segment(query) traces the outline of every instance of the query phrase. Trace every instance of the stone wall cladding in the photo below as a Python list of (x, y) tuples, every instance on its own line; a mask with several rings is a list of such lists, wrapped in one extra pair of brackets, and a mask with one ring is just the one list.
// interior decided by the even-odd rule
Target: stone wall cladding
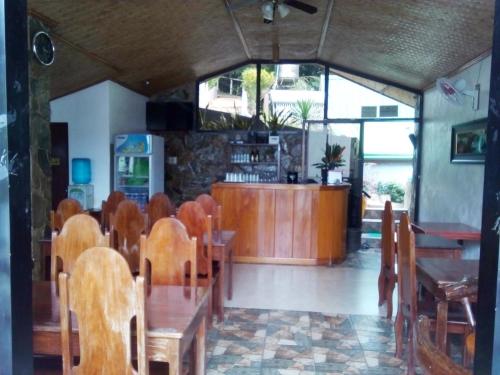
[[(30, 112), (29, 120), (30, 124), (31, 186), (31, 201), (32, 225), (31, 229), (32, 245), (32, 256), (34, 260), (33, 279), (38, 280), (42, 276), (40, 247), (38, 241), (43, 238), (49, 227), (49, 216), (52, 203), (51, 198), (51, 183), (52, 179), (50, 161), (51, 140), (50, 135), (50, 81), (48, 67), (41, 65), (35, 58), (31, 52), (29, 52), (30, 57), (29, 64), (30, 100), (29, 98)], [(42, 30), (48, 31), (44, 24), (33, 18), (29, 19), (29, 35), (33, 36), (35, 32)]]
[[(246, 139), (246, 133), (233, 131), (229, 132), (162, 132), (158, 134), (165, 138), (166, 152), (165, 160), (169, 156), (177, 156), (177, 165), (166, 164), (165, 173), (165, 191), (173, 199), (177, 205), (187, 200), (191, 200), (201, 193), (210, 193), (211, 184), (216, 180), (224, 178), (226, 172), (235, 171), (230, 164), (231, 147), (229, 143), (238, 133), (242, 139)], [(301, 163), (301, 134), (297, 132), (280, 133), (281, 153), (281, 182), (286, 181), (286, 171), (299, 171)]]

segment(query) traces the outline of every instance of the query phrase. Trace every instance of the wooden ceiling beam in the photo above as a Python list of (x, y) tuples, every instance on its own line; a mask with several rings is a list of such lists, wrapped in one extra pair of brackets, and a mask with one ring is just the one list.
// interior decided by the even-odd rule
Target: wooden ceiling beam
[(249, 59), (251, 59), (251, 55), (245, 38), (240, 25), (230, 5), (229, 0), (222, 0), (227, 11), (231, 19), (234, 26), (236, 32), (241, 43), (246, 56)]
[(327, 6), (323, 23), (322, 29), (318, 46), (317, 55), (318, 60), (321, 56), (321, 54), (323, 49), (327, 34), (330, 23), (331, 17), (333, 12), (334, 0), (329, 0)]

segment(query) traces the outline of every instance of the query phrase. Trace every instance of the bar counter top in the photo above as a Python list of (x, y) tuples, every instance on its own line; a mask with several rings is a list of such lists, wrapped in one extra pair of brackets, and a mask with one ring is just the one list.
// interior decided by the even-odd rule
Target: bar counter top
[(317, 184), (244, 183), (220, 182), (212, 185), (212, 195), (222, 206), (222, 225), (224, 229), (236, 231), (234, 251), (235, 261), (253, 263), (302, 264), (303, 265), (327, 264), (345, 259), (347, 211), (347, 200), (350, 184), (325, 185)]
[(348, 189), (352, 186), (347, 183), (336, 184), (332, 185), (323, 185), (318, 183), (300, 184), (274, 183), (250, 183), (228, 182), (219, 182), (212, 185), (212, 187), (216, 187), (221, 186), (225, 188), (236, 188), (273, 190), (329, 190), (337, 190)]

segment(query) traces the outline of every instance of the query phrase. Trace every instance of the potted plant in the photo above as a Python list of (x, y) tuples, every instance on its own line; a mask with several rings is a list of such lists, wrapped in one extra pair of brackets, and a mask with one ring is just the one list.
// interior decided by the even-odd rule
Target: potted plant
[[(268, 113), (264, 112), (262, 114), (263, 121), (270, 131), (270, 136), (274, 137), (277, 136), (279, 130), (282, 130), (292, 116), (292, 113), (285, 108), (278, 112), (272, 104)], [(271, 144), (271, 138), (270, 141)]]
[(319, 163), (314, 163), (313, 165), (321, 170), (321, 175), (322, 183), (326, 185), (328, 177), (328, 171), (334, 171), (335, 167), (346, 165), (342, 157), (343, 152), (346, 148), (338, 144), (329, 144), (327, 137), (325, 150), (324, 155)]

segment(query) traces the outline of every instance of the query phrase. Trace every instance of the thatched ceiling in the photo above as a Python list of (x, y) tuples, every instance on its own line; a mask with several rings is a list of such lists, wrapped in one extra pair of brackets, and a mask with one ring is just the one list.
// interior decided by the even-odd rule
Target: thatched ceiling
[(417, 89), (425, 88), (437, 78), (454, 70), (491, 48), (494, 0), (304, 0), (320, 9), (316, 15), (310, 15), (293, 9), (288, 16), (272, 25), (263, 24), (258, 3), (229, 12), (226, 6), (231, 0), (103, 0), (99, 1), (29, 0), (30, 12), (49, 26), (55, 38), (57, 51), (55, 64), (48, 69), (51, 75), (51, 97), (60, 96), (105, 79), (112, 79), (147, 95), (178, 86), (210, 73), (250, 59), (285, 59), (319, 59), (369, 75)]

